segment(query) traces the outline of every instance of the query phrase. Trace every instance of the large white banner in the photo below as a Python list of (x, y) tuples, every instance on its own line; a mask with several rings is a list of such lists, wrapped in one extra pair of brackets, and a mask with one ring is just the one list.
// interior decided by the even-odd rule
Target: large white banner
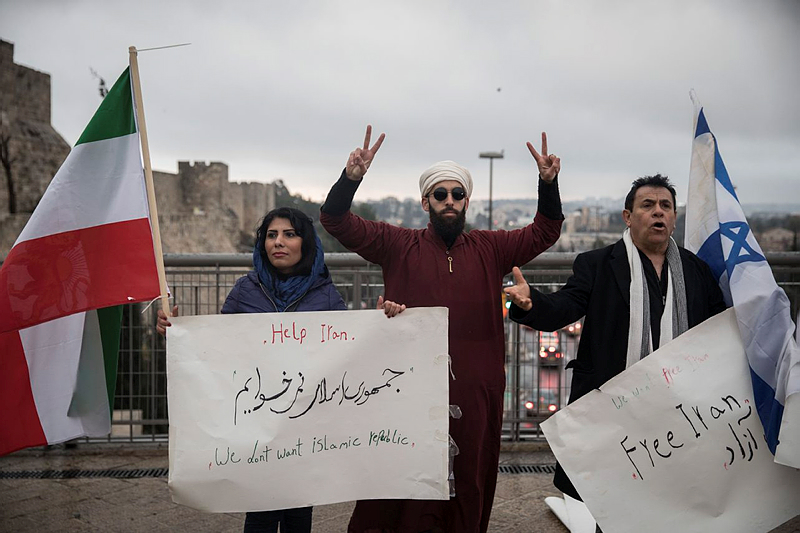
[(800, 470), (776, 464), (767, 447), (755, 408), (747, 361), (732, 308), (682, 335), (541, 424), (554, 453), (602, 529), (610, 533), (637, 532), (763, 533), (800, 514)]
[(170, 452), (169, 485), (175, 502), (210, 512), (235, 512), (278, 509), (355, 500), (385, 498), (448, 499), (448, 325), (446, 308), (415, 308), (388, 320), (382, 311), (246, 314), (172, 318), (167, 339)]

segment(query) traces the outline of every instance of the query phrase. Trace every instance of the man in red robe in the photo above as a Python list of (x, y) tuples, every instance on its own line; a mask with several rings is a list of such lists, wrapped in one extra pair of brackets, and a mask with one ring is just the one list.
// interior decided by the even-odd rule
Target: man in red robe
[(353, 197), (384, 139), (383, 133), (370, 148), (371, 129), (368, 125), (363, 147), (353, 150), (339, 180), (334, 184), (321, 210), (321, 221), (326, 230), (350, 250), (383, 268), (385, 298), (413, 307), (444, 306), (449, 307), (449, 347), (453, 378), (450, 384), (450, 403), (461, 407), (461, 419), (450, 419), (450, 435), (460, 450), (454, 461), (455, 496), (446, 501), (426, 500), (368, 500), (358, 501), (347, 531), (362, 533), (377, 532), (410, 533), (441, 531), (465, 533), (486, 532), (494, 496), (499, 456), (505, 382), (504, 330), (500, 305), (503, 278), (516, 265), (524, 265), (557, 241), (563, 219), (557, 181), (561, 160), (548, 152), (546, 134), (542, 134), (541, 154), (528, 142), (528, 147), (538, 166), (538, 211), (532, 223), (524, 228), (511, 231), (463, 231), (472, 188), (472, 179), (468, 170), (451, 161), (436, 163), (420, 176), (421, 206), (431, 217), (426, 229), (409, 229), (363, 219), (349, 211)]

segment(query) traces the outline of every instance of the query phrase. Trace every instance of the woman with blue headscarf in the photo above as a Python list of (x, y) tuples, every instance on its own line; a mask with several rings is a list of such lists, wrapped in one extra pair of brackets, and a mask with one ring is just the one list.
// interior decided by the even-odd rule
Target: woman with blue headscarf
[[(324, 259), (324, 251), (310, 218), (297, 209), (281, 207), (267, 213), (257, 231), (253, 256), (254, 270), (239, 278), (228, 295), (221, 310), (222, 314), (346, 310), (346, 305), (334, 285)], [(276, 533), (280, 523), (281, 533), (306, 533), (311, 531), (312, 517), (312, 507), (268, 511), (247, 512), (244, 527), (244, 533)], [(377, 305), (391, 318), (404, 310), (406, 306), (387, 301), (380, 297)], [(170, 323), (165, 314), (159, 310), (157, 329), (164, 336)], [(177, 306), (172, 313), (177, 316)]]
[(233, 313), (345, 310), (346, 306), (334, 285), (324, 259), (323, 249), (310, 218), (297, 209), (282, 207), (270, 211), (264, 218), (257, 231), (253, 257), (254, 270), (238, 280), (229, 294), (221, 310), (222, 314)]

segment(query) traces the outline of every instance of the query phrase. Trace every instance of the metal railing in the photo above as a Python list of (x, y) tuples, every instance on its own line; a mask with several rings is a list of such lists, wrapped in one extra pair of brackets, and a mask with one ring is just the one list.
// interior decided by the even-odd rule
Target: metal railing
[[(572, 372), (564, 366), (576, 355), (580, 326), (570, 331), (568, 327), (554, 335), (545, 335), (505, 319), (506, 337), (506, 387), (504, 413), (503, 439), (515, 441), (542, 438), (539, 423), (565, 405), (568, 398)], [(165, 342), (155, 331), (156, 306), (133, 304), (124, 308), (112, 434), (104, 440), (131, 442), (166, 442), (168, 433)], [(166, 255), (167, 281), (182, 315), (214, 314), (218, 312), (234, 282), (252, 268), (250, 254), (204, 254), (200, 255)], [(382, 270), (354, 254), (334, 253), (325, 255), (335, 284), (350, 309), (369, 309), (376, 305), (377, 297), (383, 293)], [(544, 253), (523, 268), (527, 280), (545, 292), (557, 290), (570, 275), (575, 253)], [(792, 300), (793, 316), (797, 316), (800, 299), (800, 253), (777, 253), (767, 255), (776, 278)], [(502, 292), (498, 290), (498, 313), (503, 313)]]

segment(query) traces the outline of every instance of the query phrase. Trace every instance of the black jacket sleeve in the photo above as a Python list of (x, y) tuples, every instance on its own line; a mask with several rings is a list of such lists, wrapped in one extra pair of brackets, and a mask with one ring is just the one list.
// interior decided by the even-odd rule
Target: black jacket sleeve
[(564, 220), (558, 184), (558, 175), (550, 184), (539, 178), (538, 183), (538, 211), (543, 215), (552, 220)]
[(510, 318), (516, 322), (526, 325), (540, 331), (555, 331), (568, 325), (578, 320), (585, 315), (594, 282), (594, 270), (589, 264), (585, 254), (581, 254), (576, 257), (573, 267), (573, 274), (562, 288), (555, 293), (545, 294), (531, 286), (531, 296), (532, 306), (530, 310), (526, 312), (512, 303), (509, 314)]
[(340, 177), (330, 190), (325, 202), (321, 207), (321, 211), (332, 216), (339, 216), (349, 211), (356, 191), (363, 180), (355, 181), (348, 179), (344, 169)]

